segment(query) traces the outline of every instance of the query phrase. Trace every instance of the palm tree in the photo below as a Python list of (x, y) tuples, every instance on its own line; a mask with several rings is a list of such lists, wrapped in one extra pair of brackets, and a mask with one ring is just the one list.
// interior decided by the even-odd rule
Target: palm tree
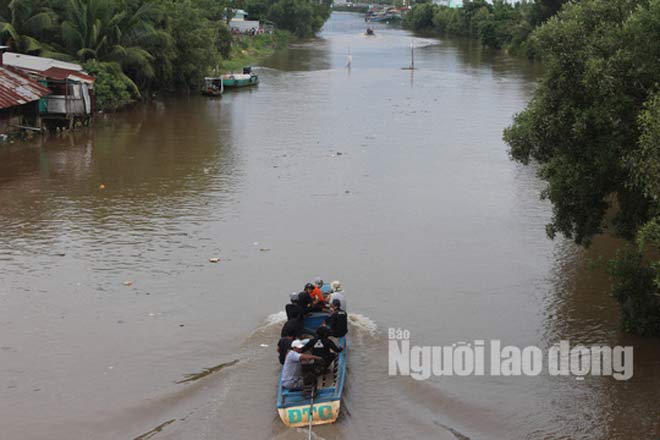
[(134, 72), (138, 78), (151, 78), (154, 74), (152, 62), (155, 58), (151, 50), (165, 44), (169, 44), (171, 37), (165, 32), (155, 28), (154, 24), (161, 16), (160, 8), (152, 2), (145, 2), (134, 11), (129, 10), (126, 4), (117, 0), (68, 0), (64, 8), (64, 19), (62, 23), (62, 38), (65, 51), (83, 62), (93, 59), (103, 62), (117, 62), (125, 72)]
[(40, 54), (44, 52), (51, 52), (52, 47), (39, 41), (47, 31), (51, 30), (57, 21), (56, 15), (43, 0), (12, 0), (0, 9), (0, 38), (2, 42), (16, 52), (30, 54)]

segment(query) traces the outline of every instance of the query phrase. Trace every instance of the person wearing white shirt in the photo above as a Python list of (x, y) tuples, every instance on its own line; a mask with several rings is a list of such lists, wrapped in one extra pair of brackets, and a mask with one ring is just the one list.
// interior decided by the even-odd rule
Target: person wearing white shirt
[(331, 304), (335, 299), (340, 301), (341, 309), (345, 311), (347, 310), (347, 306), (342, 287), (340, 281), (332, 281), (331, 285), (333, 293), (330, 296), (329, 303)]

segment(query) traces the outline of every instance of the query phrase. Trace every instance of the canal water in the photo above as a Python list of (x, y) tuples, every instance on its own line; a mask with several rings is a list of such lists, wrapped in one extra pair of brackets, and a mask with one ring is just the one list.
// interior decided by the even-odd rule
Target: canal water
[[(99, 115), (92, 130), (0, 146), (0, 419), (5, 439), (131, 439), (139, 437), (161, 439), (303, 439), (307, 432), (283, 427), (274, 408), (278, 370), (275, 348), (289, 295), (317, 276), (343, 281), (351, 317), (349, 371), (339, 422), (313, 430), (319, 439), (612, 439), (655, 438), (660, 435), (660, 353), (657, 340), (634, 339), (620, 332), (618, 307), (606, 293), (608, 282), (602, 271), (589, 269), (592, 258), (613, 253), (617, 243), (601, 237), (587, 253), (560, 239), (550, 242), (543, 232), (552, 208), (538, 197), (543, 186), (533, 168), (511, 163), (500, 134), (533, 93), (539, 67), (468, 42), (416, 37), (400, 29), (379, 24), (374, 37), (367, 37), (361, 15), (335, 12), (317, 39), (292, 45), (257, 68), (261, 85), (216, 99), (194, 97), (165, 100), (114, 115)], [(623, 383), (608, 377), (474, 377), (432, 377), (425, 381), (388, 376), (388, 328), (408, 329), (413, 345), (449, 345), (463, 341), (500, 339), (503, 345), (548, 347), (562, 339), (585, 344), (634, 345), (635, 376)], [(410, 63), (410, 43), (415, 45), (415, 71), (401, 70)], [(204, 376), (204, 369), (229, 364)], [(353, 68), (344, 67), (350, 52)]]

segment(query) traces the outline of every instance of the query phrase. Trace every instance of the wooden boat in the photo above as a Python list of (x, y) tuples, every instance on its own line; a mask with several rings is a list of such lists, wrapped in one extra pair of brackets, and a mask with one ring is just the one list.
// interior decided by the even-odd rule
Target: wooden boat
[[(337, 345), (343, 349), (330, 366), (327, 374), (318, 377), (313, 395), (310, 387), (301, 391), (292, 391), (283, 388), (281, 384), (281, 375), (278, 383), (277, 400), (277, 409), (280, 417), (284, 424), (290, 427), (305, 427), (310, 426), (310, 412), (312, 416), (311, 425), (329, 424), (336, 421), (340, 411), (341, 398), (346, 376), (346, 367), (348, 351), (348, 341), (346, 336), (337, 339)], [(304, 318), (305, 334), (313, 335), (318, 327), (323, 324), (329, 313), (312, 313)]]
[(257, 85), (259, 81), (258, 76), (252, 72), (251, 67), (245, 67), (242, 74), (232, 73), (226, 74), (222, 76), (223, 88), (236, 88), (252, 86)]
[(224, 90), (222, 77), (204, 77), (204, 86), (201, 91), (203, 95), (210, 96), (221, 96)]

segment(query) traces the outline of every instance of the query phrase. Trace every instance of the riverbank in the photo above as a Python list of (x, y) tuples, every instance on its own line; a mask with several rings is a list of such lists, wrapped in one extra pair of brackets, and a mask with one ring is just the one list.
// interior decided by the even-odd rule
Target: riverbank
[(281, 30), (276, 30), (271, 34), (263, 34), (255, 36), (239, 36), (234, 38), (229, 58), (222, 61), (220, 68), (222, 73), (232, 72), (240, 70), (245, 66), (259, 63), (271, 56), (277, 50), (285, 47), (292, 41), (293, 35), (287, 31)]
[(552, 8), (543, 6), (543, 2), (519, 3), (515, 5), (503, 2), (496, 2), (492, 5), (484, 2), (474, 2), (463, 7), (455, 8), (428, 3), (416, 5), (404, 18), (403, 24), (405, 28), (418, 32), (431, 33), (440, 37), (447, 36), (474, 38), (487, 48), (503, 49), (510, 54), (532, 58), (537, 58), (539, 53), (534, 41), (531, 37), (533, 32), (547, 20), (555, 15), (563, 2), (559, 2)]
[(345, 4), (346, 5), (333, 5), (332, 9), (334, 13), (335, 12), (349, 12), (367, 14), (365, 13), (369, 10), (369, 6)]
[[(97, 109), (108, 111), (120, 109), (131, 103), (146, 100), (157, 95), (194, 91), (202, 88), (203, 78), (221, 66), (224, 60), (228, 60), (226, 68), (231, 69), (243, 63), (259, 59), (261, 55), (268, 55), (280, 38), (257, 37), (251, 42), (241, 41), (236, 51), (232, 48), (237, 28), (231, 26), (231, 19), (238, 11), (219, 3), (200, 0), (181, 2), (169, 0), (152, 0), (127, 4), (118, 0), (102, 0), (102, 7), (87, 9), (87, 2), (56, 2), (32, 8), (21, 8), (22, 2), (10, 2), (0, 19), (0, 42), (11, 47), (12, 52), (55, 58), (82, 65), (97, 78), (94, 103)], [(327, 4), (311, 4), (304, 0), (265, 0), (248, 18), (267, 26), (255, 25), (256, 28), (274, 26), (302, 38), (311, 37), (317, 33), (329, 16), (331, 10)], [(20, 23), (28, 23), (35, 25), (16, 27)]]
[[(202, 84), (186, 84), (183, 89), (162, 90), (155, 94), (146, 96), (139, 89), (121, 70), (118, 65), (102, 64), (93, 61), (84, 66), (97, 80), (95, 86), (96, 110), (100, 112), (112, 112), (124, 110), (136, 103), (154, 98), (175, 94), (182, 91), (197, 94)], [(259, 63), (271, 56), (277, 50), (285, 47), (295, 38), (290, 32), (283, 30), (275, 30), (274, 32), (255, 36), (237, 35), (232, 37), (228, 56), (219, 61), (219, 69), (208, 70), (206, 75), (214, 75), (231, 72), (240, 71), (245, 66)]]

